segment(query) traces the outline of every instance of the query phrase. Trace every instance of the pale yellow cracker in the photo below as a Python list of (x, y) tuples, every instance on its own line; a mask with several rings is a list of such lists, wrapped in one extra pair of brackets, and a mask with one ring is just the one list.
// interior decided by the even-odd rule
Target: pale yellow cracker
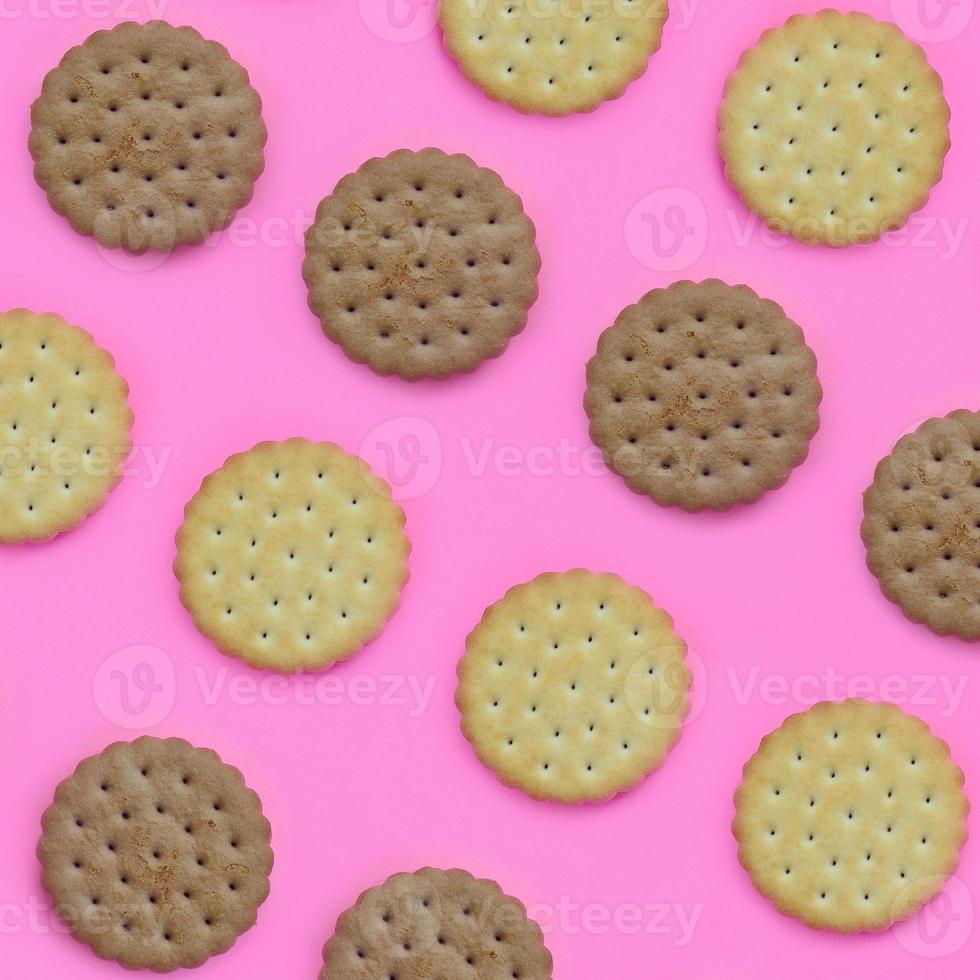
[(805, 243), (838, 246), (875, 241), (885, 233), (903, 226), (911, 215), (926, 203), (930, 190), (940, 179), (949, 145), (949, 111), (940, 77), (930, 66), (922, 49), (905, 37), (897, 27), (863, 14), (826, 10), (812, 16), (794, 15), (783, 27), (767, 31), (756, 46), (745, 52), (736, 71), (728, 80), (719, 116), (719, 143), (728, 178), (751, 210), (770, 226)]
[(679, 738), (690, 704), (691, 674), (686, 663), (686, 644), (674, 631), (670, 615), (657, 607), (646, 593), (612, 574), (597, 574), (579, 568), (565, 573), (546, 573), (511, 590), (489, 609), (467, 640), (466, 651), (458, 666), (457, 704), (464, 734), (480, 758), (505, 784), (525, 790), (531, 797), (569, 804), (602, 801), (631, 788), (660, 766)]
[(910, 916), (939, 892), (958, 864), (958, 853), (966, 838), (967, 800), (963, 792), (963, 773), (951, 760), (947, 744), (932, 734), (925, 723), (890, 704), (853, 699), (843, 702), (825, 702), (787, 719), (779, 729), (767, 736), (744, 770), (742, 783), (736, 794), (733, 830), (739, 844), (739, 858), (760, 892), (774, 902), (781, 913), (799, 918), (811, 927), (846, 932), (879, 930)]
[(372, 473), (366, 463), (333, 445), (296, 438), (283, 442), (265, 442), (229, 458), (221, 468), (207, 477), (185, 509), (185, 520), (177, 535), (177, 557), (174, 565), (182, 600), (200, 631), (213, 640), (221, 651), (254, 665), (286, 672), (322, 668), (352, 655), (377, 636), (398, 607), (401, 590), (407, 581), (410, 544), (404, 532), (405, 514), (392, 499), (389, 485)]
[(630, 83), (644, 73), (650, 56), (659, 49), (668, 12), (668, 0), (440, 0), (440, 19), (447, 49), (459, 63), (463, 73), (493, 99), (509, 103), (522, 112), (555, 116), (592, 111), (602, 102), (620, 97)]
[(53, 314), (37, 314), (20, 308), (0, 315), (0, 544), (46, 540), (75, 526), (101, 506), (122, 475), (123, 464), (131, 449), (130, 432), (133, 420), (126, 382), (116, 373), (111, 355), (96, 345), (90, 335)]

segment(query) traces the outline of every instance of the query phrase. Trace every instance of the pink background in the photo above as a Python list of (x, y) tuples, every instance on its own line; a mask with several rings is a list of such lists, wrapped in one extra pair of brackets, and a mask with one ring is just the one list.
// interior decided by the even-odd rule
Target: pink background
[[(400, 26), (386, 21), (384, 0), (165, 0), (165, 18), (221, 40), (250, 71), (270, 128), (266, 172), (231, 232), (158, 263), (102, 253), (50, 211), (30, 172), (28, 108), (46, 71), (94, 29), (154, 12), (152, 0), (6, 0), (0, 6), (1, 306), (53, 310), (94, 332), (130, 383), (136, 417), (134, 470), (86, 524), (48, 545), (6, 549), (0, 557), (2, 605), (0, 971), (19, 978), (121, 975), (52, 925), (33, 852), (42, 808), (80, 758), (143, 730), (215, 747), (261, 794), (272, 825), (277, 867), (257, 927), (203, 968), (210, 977), (314, 977), (335, 918), (368, 885), (418, 865), (465, 866), (525, 900), (544, 924), (560, 980), (623, 978), (965, 976), (980, 954), (973, 907), (980, 896), (980, 846), (972, 838), (945, 899), (900, 930), (854, 937), (818, 934), (775, 913), (738, 866), (729, 826), (740, 768), (766, 732), (816, 699), (862, 693), (899, 700), (949, 742), (973, 792), (980, 783), (977, 649), (908, 623), (865, 569), (859, 529), (862, 490), (897, 437), (926, 417), (978, 404), (980, 249), (979, 17), (966, 0), (930, 29), (914, 0), (864, 0), (861, 8), (917, 31), (944, 80), (954, 116), (946, 176), (909, 230), (882, 244), (839, 252), (808, 249), (761, 234), (724, 181), (714, 146), (714, 116), (725, 76), (766, 27), (823, 5), (819, 0), (673, 1), (675, 14), (647, 74), (620, 99), (585, 117), (528, 119), (481, 96), (443, 51), (427, 0)], [(217, 654), (181, 609), (170, 567), (182, 508), (205, 474), (255, 441), (298, 435), (332, 440), (379, 461), (392, 454), (414, 548), (402, 609), (378, 642), (326, 676), (333, 689), (308, 703), (312, 681), (249, 690), (263, 676)], [(451, 695), (464, 638), (487, 604), (540, 571), (581, 565), (620, 573), (667, 607), (694, 652), (699, 710), (665, 767), (630, 794), (600, 807), (543, 806), (499, 785), (462, 740)], [(677, 278), (710, 276), (746, 283), (783, 304), (816, 349), (826, 400), (810, 457), (784, 488), (748, 509), (698, 517), (660, 508), (594, 467), (581, 400), (585, 366), (599, 332), (646, 290)], [(537, 225), (544, 268), (528, 327), (501, 359), (450, 383), (409, 385), (349, 363), (306, 309), (300, 232), (335, 181), (371, 155), (432, 144), (466, 153), (504, 175)], [(641, 213), (681, 215), (690, 232), (676, 256), (656, 254), (647, 223), (626, 217), (647, 194)], [(436, 684), (425, 710), (406, 686)], [(134, 683), (124, 704), (116, 668)], [(925, 0), (926, 15), (943, 16), (939, 0)]]

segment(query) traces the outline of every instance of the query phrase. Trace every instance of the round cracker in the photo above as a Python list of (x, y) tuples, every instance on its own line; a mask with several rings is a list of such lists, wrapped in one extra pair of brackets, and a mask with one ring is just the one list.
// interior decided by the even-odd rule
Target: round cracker
[(686, 664), (686, 644), (673, 630), (672, 620), (646, 593), (615, 576), (578, 569), (563, 573), (547, 573), (514, 588), (490, 608), (467, 639), (466, 652), (459, 663), (456, 699), (462, 730), (480, 758), (506, 785), (522, 789), (534, 798), (568, 804), (603, 801), (634, 786), (659, 767), (678, 740), (690, 706), (691, 673)]
[(185, 520), (178, 532), (174, 571), (180, 583), (180, 597), (199, 630), (223, 652), (255, 666), (286, 672), (324, 668), (355, 653), (378, 635), (398, 607), (401, 591), (407, 581), (410, 544), (404, 530), (405, 514), (392, 498), (390, 487), (359, 458), (347, 454), (335, 445), (296, 438), (281, 442), (265, 442), (229, 458), (222, 467), (207, 477), (185, 509)]
[(398, 873), (360, 895), (355, 905), (340, 915), (334, 935), (325, 943), (320, 980), (368, 980), (466, 976), (478, 980), (551, 980), (553, 959), (544, 944), (540, 927), (528, 918), (523, 903), (505, 894), (495, 881), (475, 878), (466, 871), (424, 868), (412, 873)]
[(239, 936), (255, 923), (258, 908), (268, 895), (273, 856), (269, 843), (271, 831), (257, 795), (246, 786), (241, 773), (209, 749), (195, 748), (182, 739), (142, 737), (132, 742), (117, 742), (79, 764), (74, 773), (58, 785), (54, 801), (44, 813), (38, 851), (45, 887), (53, 899), (55, 911), (70, 927), (73, 937), (88, 944), (99, 957), (113, 960), (130, 969), (147, 969), (162, 972), (199, 965), (211, 956), (227, 951)]
[(557, 3), (534, 0), (490, 0), (476, 4), (471, 0), (441, 0), (439, 13), (446, 47), (468, 79), (480, 86), (490, 98), (508, 103), (522, 112), (556, 116), (592, 111), (605, 101), (619, 98), (630, 84), (645, 72), (650, 57), (659, 49), (669, 10), (667, 0), (567, 0)]
[(54, 210), (67, 218), (76, 232), (93, 236), (103, 245), (140, 253), (150, 249), (168, 252), (181, 244), (200, 243), (210, 232), (228, 227), (236, 211), (251, 199), (254, 183), (264, 168), (263, 148), (267, 137), (258, 93), (250, 86), (246, 70), (231, 58), (225, 48), (189, 27), (175, 28), (164, 21), (128, 22), (94, 33), (84, 43), (71, 49), (45, 78), (40, 96), (33, 105), (29, 148), (35, 162), (34, 174)]
[(783, 27), (767, 31), (756, 46), (746, 51), (726, 86), (719, 117), (719, 141), (727, 176), (748, 207), (772, 227), (805, 243), (838, 246), (871, 242), (906, 223), (910, 215), (925, 204), (932, 187), (940, 180), (949, 145), (949, 109), (940, 79), (923, 52), (893, 24), (880, 22), (865, 14), (825, 10), (815, 15), (794, 15)]
[(854, 699), (839, 703), (825, 702), (789, 718), (763, 741), (758, 751), (745, 766), (742, 783), (736, 794), (733, 831), (739, 845), (739, 859), (758, 889), (782, 911), (814, 928), (847, 932), (879, 930), (909, 916), (938, 893), (957, 865), (958, 853), (966, 838), (967, 801), (962, 789), (964, 774), (951, 760), (948, 746), (921, 721), (890, 704)]
[(324, 331), (355, 362), (367, 364), (378, 373), (413, 380), (424, 377), (442, 378), (474, 369), (486, 359), (499, 356), (526, 324), (528, 310), (536, 299), (540, 257), (535, 244), (535, 230), (519, 199), (495, 172), (477, 166), (469, 157), (430, 148), (417, 152), (401, 149), (384, 158), (374, 158), (343, 179), (318, 207), (315, 222), (307, 232), (303, 274), (308, 287), (310, 309), (319, 317)]
[(75, 526), (101, 506), (122, 477), (124, 463), (130, 452), (133, 416), (127, 400), (128, 385), (116, 372), (111, 354), (96, 346), (90, 335), (53, 314), (37, 314), (20, 308), (0, 315), (0, 544), (46, 540)]
[(602, 449), (607, 465), (625, 479), (630, 488), (664, 505), (677, 505), (689, 511), (720, 509), (755, 501), (766, 491), (782, 485), (808, 454), (809, 442), (817, 430), (822, 390), (816, 374), (816, 359), (799, 328), (775, 302), (762, 299), (747, 286), (730, 286), (715, 279), (700, 283), (682, 282), (647, 293), (638, 303), (625, 309), (600, 337), (596, 354), (588, 363), (585, 402), (593, 442)]
[(874, 479), (864, 496), (864, 519), (860, 530), (867, 549), (867, 562), (887, 598), (899, 605), (911, 621), (925, 624), (938, 635), (955, 635), (970, 642), (980, 639), (980, 412), (957, 410), (942, 418), (929, 419), (908, 435), (903, 436), (876, 468)]

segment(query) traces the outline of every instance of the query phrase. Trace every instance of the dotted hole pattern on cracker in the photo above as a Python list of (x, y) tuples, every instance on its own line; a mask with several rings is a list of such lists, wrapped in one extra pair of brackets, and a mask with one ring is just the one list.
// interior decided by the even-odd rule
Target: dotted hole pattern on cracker
[(144, 25), (126, 22), (109, 31), (98, 31), (68, 53), (45, 78), (41, 94), (33, 106), (29, 147), (35, 162), (35, 176), (56, 212), (67, 217), (77, 232), (95, 237), (101, 244), (140, 253), (149, 249), (168, 251), (181, 244), (200, 243), (209, 232), (227, 227), (236, 211), (251, 199), (254, 182), (263, 170), (267, 132), (261, 116), (261, 101), (244, 71), (220, 44), (206, 40), (192, 29), (154, 21)]
[(895, 27), (863, 14), (824, 13), (791, 18), (784, 27), (767, 32), (757, 46), (747, 51), (727, 84), (720, 114), (720, 146), (728, 177), (750, 208), (776, 229), (806, 242), (838, 246), (871, 241), (904, 225), (911, 214), (923, 206), (933, 185), (940, 179), (949, 142), (949, 108), (943, 96), (941, 81), (922, 52)]
[(411, 874), (400, 873), (362, 894), (355, 905), (340, 916), (334, 936), (323, 946), (324, 964), (319, 980), (345, 980), (350, 976), (379, 977), (472, 976), (487, 980), (551, 980), (553, 958), (543, 942), (541, 928), (528, 918), (523, 904), (504, 893), (496, 882), (475, 878), (466, 871), (425, 868)]
[(245, 786), (241, 773), (208, 750), (194, 748), (182, 740), (144, 737), (132, 743), (116, 743), (80, 764), (74, 774), (59, 785), (54, 801), (42, 817), (43, 835), (38, 847), (45, 885), (75, 937), (91, 945), (98, 955), (117, 960), (127, 967), (167, 970), (198, 965), (210, 956), (228, 950), (238, 936), (255, 923), (257, 910), (268, 894), (272, 856), (269, 824), (262, 814), (259, 798)]
[(309, 304), (329, 338), (340, 344), (350, 358), (384, 375), (395, 374), (410, 380), (426, 377), (443, 378), (474, 369), (486, 359), (501, 355), (511, 338), (525, 327), (529, 307), (537, 300), (537, 275), (541, 265), (533, 227), (518, 198), (493, 171), (479, 167), (466, 156), (430, 148), (417, 152), (403, 150), (366, 162), (358, 171), (342, 179), (318, 207), (315, 223), (307, 232), (303, 272), (309, 291)]
[(521, 111), (555, 116), (592, 111), (604, 101), (620, 97), (629, 84), (644, 73), (649, 59), (660, 47), (664, 24), (669, 13), (667, 0), (456, 0), (440, 0), (440, 17), (446, 46), (467, 77), (481, 87), (489, 97), (509, 103)]
[(950, 761), (948, 747), (920, 721), (890, 704), (855, 700), (839, 703), (826, 702), (790, 718), (765, 740), (746, 766), (736, 798), (735, 835), (739, 843), (739, 857), (758, 889), (786, 913), (812, 926), (846, 932), (880, 929), (909, 916), (941, 889), (943, 879), (955, 870), (958, 852), (966, 837), (965, 819), (969, 806), (962, 791), (963, 773)]
[(980, 413), (957, 409), (944, 418), (927, 420), (914, 432), (903, 437), (876, 468), (874, 479), (864, 497), (864, 518), (861, 530), (867, 549), (868, 567), (878, 578), (884, 595), (899, 605), (912, 621), (925, 624), (939, 635), (956, 635), (971, 642), (980, 639)]
[(750, 288), (709, 280), (703, 283), (679, 282), (647, 294), (640, 302), (625, 309), (600, 337), (596, 354), (588, 364), (585, 402), (592, 440), (602, 449), (607, 463), (632, 489), (666, 505), (677, 505), (692, 511), (708, 508), (723, 510), (737, 503), (748, 503), (785, 482), (794, 467), (807, 457), (810, 440), (818, 428), (822, 389), (816, 375), (816, 359), (798, 326), (772, 301), (760, 299)]
[(35, 314), (23, 309), (0, 313), (0, 543), (44, 540), (73, 527), (98, 508), (121, 478), (123, 464), (130, 451), (133, 416), (127, 400), (128, 385), (115, 371), (113, 357), (96, 345), (89, 334), (52, 314)]
[(521, 788), (534, 797), (568, 803), (603, 800), (631, 788), (660, 765), (679, 738), (681, 725), (690, 707), (691, 674), (685, 661), (686, 647), (666, 613), (656, 607), (647, 595), (613, 575), (576, 570), (561, 574), (547, 573), (513, 590), (490, 608), (467, 641), (466, 652), (458, 667), (459, 684), (456, 696), (464, 733), (483, 762), (507, 785)]
[(178, 533), (175, 571), (181, 586), (181, 598), (199, 629), (224, 651), (251, 664), (286, 671), (321, 668), (354, 654), (379, 633), (398, 605), (400, 593), (408, 577), (407, 560), (410, 546), (404, 531), (404, 513), (391, 497), (391, 490), (364, 462), (333, 445), (294, 439), (281, 443), (264, 443), (233, 457), (207, 479), (185, 510), (185, 522)]

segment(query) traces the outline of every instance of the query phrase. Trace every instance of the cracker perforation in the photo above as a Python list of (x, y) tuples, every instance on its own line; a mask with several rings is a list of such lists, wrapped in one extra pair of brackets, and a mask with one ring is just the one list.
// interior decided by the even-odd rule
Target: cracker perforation
[(828, 10), (814, 16), (794, 15), (783, 27), (767, 31), (756, 46), (744, 54), (735, 73), (728, 80), (719, 117), (719, 140), (728, 178), (748, 206), (773, 228), (791, 234), (803, 243), (838, 246), (870, 242), (904, 225), (911, 214), (923, 206), (932, 187), (940, 179), (949, 142), (949, 113), (940, 78), (929, 65), (923, 52), (894, 26), (859, 13), (844, 14)]
[(466, 871), (425, 868), (413, 873), (400, 873), (363, 893), (355, 904), (339, 917), (334, 935), (324, 944), (321, 980), (344, 980), (348, 978), (470, 976), (480, 980), (551, 980), (553, 959), (544, 944), (540, 927), (528, 917), (521, 901), (504, 894), (497, 882), (475, 878)]
[(309, 307), (319, 317), (324, 331), (354, 361), (367, 364), (381, 375), (396, 374), (410, 380), (426, 377), (444, 378), (456, 372), (473, 370), (486, 359), (501, 355), (511, 338), (525, 327), (528, 310), (537, 297), (537, 275), (541, 265), (533, 227), (518, 198), (493, 171), (479, 167), (468, 157), (431, 148), (416, 152), (404, 150), (370, 160), (344, 179), (318, 206), (315, 222), (307, 232), (303, 274), (309, 290)]
[(678, 505), (687, 510), (722, 509), (752, 501), (785, 482), (793, 468), (806, 458), (810, 440), (818, 428), (822, 390), (816, 374), (816, 359), (799, 329), (774, 302), (762, 299), (746, 286), (731, 287), (715, 279), (701, 283), (681, 282), (648, 293), (638, 303), (625, 309), (602, 335), (587, 368), (587, 388), (584, 401), (592, 440), (602, 449), (606, 463), (634, 489), (665, 505)]
[(410, 545), (404, 531), (405, 514), (392, 499), (390, 487), (363, 462), (332, 444), (293, 439), (280, 443), (266, 442), (231, 458), (207, 478), (185, 509), (185, 520), (178, 533), (175, 572), (181, 586), (181, 599), (200, 630), (222, 650), (251, 664), (284, 671), (321, 668), (352, 655), (377, 636), (396, 609), (408, 576), (407, 561)]
[(686, 646), (674, 631), (670, 617), (655, 606), (649, 596), (612, 574), (597, 575), (580, 569), (561, 574), (547, 573), (510, 590), (504, 598), (490, 607), (467, 641), (466, 653), (459, 663), (456, 698), (463, 732), (480, 758), (506, 785), (521, 788), (534, 798), (569, 803), (604, 800), (631, 788), (661, 765), (679, 738), (681, 725), (689, 709), (690, 672), (685, 662)]
[(659, 49), (668, 12), (667, 0), (573, 0), (569, 2), (521, 0), (491, 0), (488, 4), (471, 0), (442, 0), (439, 10), (445, 45), (467, 78), (481, 87), (490, 98), (509, 103), (522, 112), (557, 116), (594, 110), (604, 101), (620, 98), (630, 83), (644, 74), (650, 57)]
[(867, 562), (887, 598), (899, 605), (910, 620), (925, 624), (938, 635), (956, 635), (965, 640), (980, 640), (980, 413), (957, 409), (944, 418), (927, 420), (914, 432), (902, 437), (888, 456), (878, 463), (873, 482), (864, 495), (864, 516), (861, 531), (867, 550)]
[(115, 743), (84, 761), (58, 787), (53, 804), (45, 811), (38, 851), (45, 886), (54, 900), (56, 911), (71, 927), (74, 937), (90, 945), (99, 957), (113, 959), (131, 969), (146, 968), (161, 972), (199, 965), (212, 955), (226, 951), (256, 920), (257, 909), (266, 898), (273, 859), (269, 827), (256, 794), (246, 787), (240, 771), (222, 762), (213, 751), (195, 748), (183, 740), (142, 737), (135, 741)]
[(72, 48), (45, 78), (41, 94), (32, 107), (32, 128), (29, 144), (35, 163), (35, 176), (56, 212), (66, 217), (77, 232), (95, 237), (102, 244), (140, 253), (148, 249), (168, 251), (181, 244), (199, 243), (210, 232), (227, 227), (236, 211), (248, 202), (264, 164), (263, 149), (267, 135), (261, 115), (261, 100), (249, 83), (247, 72), (231, 58), (225, 48), (188, 27), (176, 28), (160, 20), (141, 25), (130, 22), (91, 35), (82, 45)]
[(735, 800), (734, 834), (739, 844), (739, 858), (758, 890), (786, 914), (799, 918), (809, 926), (844, 932), (881, 929), (909, 916), (941, 890), (944, 879), (954, 872), (965, 835), (969, 805), (962, 791), (963, 774), (950, 759), (948, 745), (933, 735), (922, 721), (889, 704), (853, 699), (839, 703), (825, 702), (790, 718), (763, 740), (757, 754), (746, 764)]
[(112, 355), (96, 346), (90, 335), (53, 314), (35, 314), (21, 308), (0, 315), (0, 544), (45, 540), (72, 528), (100, 507), (122, 477), (123, 465), (131, 449), (132, 412), (127, 401), (128, 385), (116, 372)]

